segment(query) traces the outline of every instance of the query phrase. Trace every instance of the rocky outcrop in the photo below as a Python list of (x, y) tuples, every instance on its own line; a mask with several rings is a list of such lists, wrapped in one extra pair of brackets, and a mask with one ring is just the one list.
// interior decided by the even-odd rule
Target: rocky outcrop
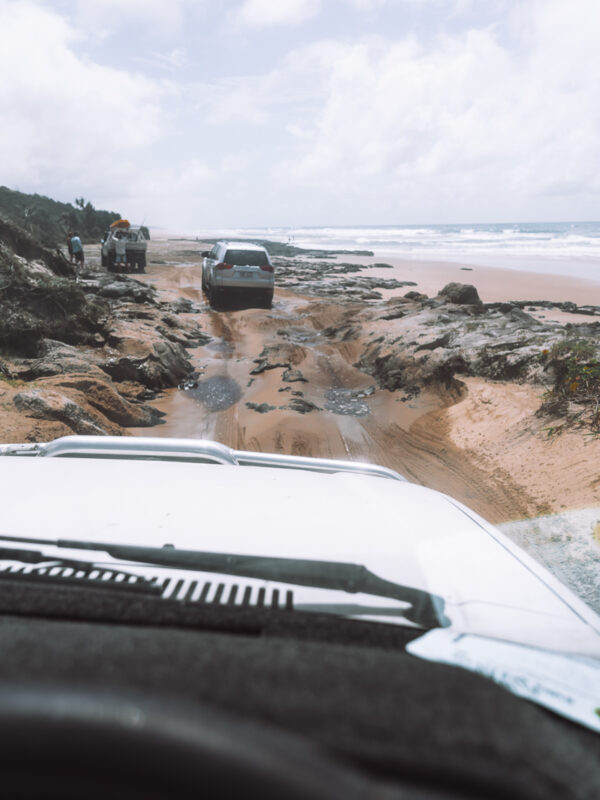
[(0, 215), (0, 246), (4, 246), (5, 254), (10, 253), (27, 261), (36, 261), (45, 265), (54, 275), (66, 277), (74, 277), (74, 271), (73, 267), (58, 250), (54, 251), (42, 245), (26, 231), (5, 217)]
[(102, 380), (86, 375), (74, 375), (55, 382), (57, 388), (77, 391), (86, 398), (87, 403), (98, 411), (109, 421), (123, 427), (150, 427), (160, 423), (164, 413), (144, 403), (132, 403), (119, 393), (113, 383), (108, 380)]
[(10, 351), (16, 352), (26, 357), (36, 357), (39, 343), (48, 338), (71, 344), (88, 344), (101, 331), (110, 312), (109, 308), (100, 298), (87, 298), (79, 286), (69, 278), (57, 276), (45, 260), (29, 261), (9, 250), (4, 243), (0, 243), (0, 346)]
[(302, 347), (289, 343), (282, 343), (282, 344), (270, 346), (265, 346), (260, 354), (253, 362), (258, 365), (250, 371), (250, 374), (256, 375), (271, 369), (280, 368), (287, 370), (291, 370), (294, 364), (299, 363), (304, 358), (305, 352)]
[(41, 389), (37, 388), (23, 391), (15, 395), (13, 402), (17, 409), (28, 416), (38, 419), (64, 422), (74, 433), (85, 435), (119, 434), (120, 429), (106, 424), (106, 420), (99, 415), (91, 413), (66, 394), (54, 389)]
[(377, 266), (382, 269), (390, 266), (385, 264), (373, 265), (366, 265), (330, 260), (325, 260), (323, 256), (317, 256), (318, 260), (310, 261), (305, 254), (303, 259), (289, 257), (285, 258), (279, 257), (274, 259), (277, 285), (294, 290), (299, 293), (322, 297), (334, 297), (341, 303), (356, 301), (367, 302), (382, 299), (382, 295), (377, 289), (391, 290), (416, 285), (414, 281), (399, 281), (395, 279), (370, 277), (357, 274)]
[(135, 381), (151, 389), (159, 389), (176, 386), (193, 370), (183, 346), (172, 342), (161, 340), (141, 346), (142, 354), (138, 356), (124, 355), (114, 356), (100, 363), (100, 367), (115, 381)]
[(568, 336), (575, 338), (583, 337), (595, 347), (600, 357), (600, 323), (564, 324), (537, 319), (523, 309), (519, 303), (481, 305), (475, 287), (449, 283), (433, 302), (414, 293), (404, 299), (412, 300), (412, 304), (404, 305), (402, 317), (395, 317), (393, 332), (373, 339), (364, 350), (355, 366), (372, 376), (380, 387), (393, 391), (401, 389), (409, 395), (418, 393), (424, 386), (435, 384), (458, 388), (458, 375), (472, 375), (496, 380), (529, 381), (547, 385), (551, 382), (550, 368), (541, 355)]
[[(58, 423), (75, 433), (120, 433), (124, 427), (144, 427), (160, 423), (163, 414), (144, 403), (162, 389), (177, 386), (192, 370), (186, 349), (209, 340), (193, 318), (181, 317), (196, 309), (190, 301), (162, 302), (153, 286), (123, 275), (88, 271), (75, 282), (71, 265), (61, 255), (44, 248), (18, 227), (0, 220), (0, 342), (6, 361), (2, 368), (3, 408), (11, 408), (27, 419)], [(44, 426), (32, 423), (35, 439), (43, 435)]]
[(21, 379), (28, 381), (51, 376), (73, 373), (82, 373), (90, 371), (101, 372), (95, 365), (96, 355), (80, 348), (50, 339), (42, 339), (38, 347), (39, 358), (24, 361), (22, 365), (15, 374)]

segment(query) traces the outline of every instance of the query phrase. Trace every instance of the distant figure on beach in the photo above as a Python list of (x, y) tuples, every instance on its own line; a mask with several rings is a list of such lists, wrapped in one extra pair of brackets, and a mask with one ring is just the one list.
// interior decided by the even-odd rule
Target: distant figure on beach
[(115, 235), (115, 264), (119, 264), (126, 265), (126, 248), (127, 238), (125, 233), (119, 232)]
[(83, 266), (84, 262), (84, 255), (83, 246), (81, 240), (77, 231), (75, 231), (70, 241), (71, 243), (71, 250), (74, 257), (76, 266), (79, 265)]
[(70, 262), (72, 265), (73, 261), (73, 253), (72, 244), (71, 240), (73, 236), (73, 232), (69, 231), (67, 235), (67, 245), (69, 256)]

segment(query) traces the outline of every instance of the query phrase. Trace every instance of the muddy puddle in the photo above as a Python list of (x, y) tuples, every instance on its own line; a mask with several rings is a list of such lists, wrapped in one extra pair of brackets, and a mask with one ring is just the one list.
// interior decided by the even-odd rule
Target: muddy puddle
[(214, 354), (220, 354), (226, 357), (230, 357), (234, 353), (234, 349), (231, 343), (223, 339), (215, 339), (207, 344), (205, 347)]
[(201, 379), (196, 382), (190, 387), (182, 389), (186, 396), (191, 399), (201, 403), (207, 410), (212, 412), (226, 409), (239, 402), (242, 396), (242, 390), (239, 384), (232, 378), (226, 375), (222, 376), (217, 376)]
[(358, 417), (368, 416), (371, 412), (370, 407), (364, 398), (370, 394), (373, 394), (374, 390), (368, 390), (364, 391), (340, 388), (334, 388), (325, 392), (325, 409), (330, 412), (335, 414)]

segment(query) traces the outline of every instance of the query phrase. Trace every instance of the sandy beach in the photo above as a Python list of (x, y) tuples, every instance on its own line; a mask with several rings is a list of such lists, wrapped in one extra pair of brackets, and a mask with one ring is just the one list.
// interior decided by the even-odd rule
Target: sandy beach
[(417, 290), (434, 297), (441, 287), (451, 281), (475, 284), (482, 302), (501, 302), (513, 300), (544, 300), (560, 302), (566, 300), (579, 304), (600, 304), (600, 264), (598, 264), (598, 281), (563, 275), (472, 264), (468, 262), (413, 260), (399, 258), (392, 255), (379, 255), (375, 257), (353, 256), (348, 260), (368, 266), (382, 262), (392, 266), (394, 270), (371, 268), (369, 275), (387, 277), (393, 276), (401, 280), (411, 280), (417, 283)]

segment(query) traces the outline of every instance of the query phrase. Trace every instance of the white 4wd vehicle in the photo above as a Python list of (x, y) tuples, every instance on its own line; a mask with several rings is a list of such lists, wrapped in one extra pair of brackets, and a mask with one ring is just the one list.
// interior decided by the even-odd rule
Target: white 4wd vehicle
[(266, 249), (253, 243), (220, 241), (215, 244), (212, 250), (202, 253), (204, 258), (202, 268), (202, 288), (213, 307), (220, 307), (224, 302), (226, 297), (230, 297), (236, 292), (246, 299), (250, 298), (262, 307), (271, 308), (274, 289), (274, 269)]
[[(101, 249), (101, 262), (110, 272), (144, 272), (146, 266), (147, 240), (141, 228), (137, 226), (132, 226), (127, 229), (121, 228), (110, 229), (102, 240)], [(116, 260), (116, 244), (117, 240), (124, 237), (126, 241), (126, 248), (125, 263), (119, 264)]]
[(232, 450), (216, 442), (159, 438), (69, 436), (49, 443), (0, 444), (0, 484), (3, 490), (0, 535), (0, 767), (4, 797), (171, 798), (252, 796), (296, 800), (401, 800), (545, 799), (586, 800), (597, 797), (600, 784), (600, 617), (505, 536), (452, 498), (409, 482), (389, 469), (361, 463)]

